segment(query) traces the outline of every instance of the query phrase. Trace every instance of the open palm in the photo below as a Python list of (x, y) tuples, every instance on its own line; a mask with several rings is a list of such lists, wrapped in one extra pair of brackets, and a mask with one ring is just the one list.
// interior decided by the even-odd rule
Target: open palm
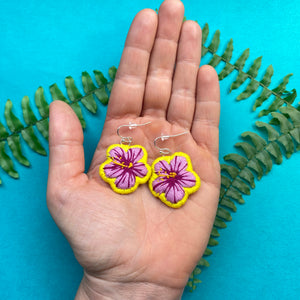
[[(204, 65), (199, 70), (201, 46), (201, 31), (197, 23), (190, 21), (182, 22), (184, 14), (183, 4), (176, 0), (167, 0), (162, 3), (158, 16), (154, 11), (146, 9), (137, 14), (130, 28), (112, 91), (102, 136), (96, 150), (88, 174), (84, 173), (83, 133), (77, 117), (68, 105), (59, 101), (53, 102), (50, 107), (50, 162), (47, 197), (49, 209), (54, 219), (72, 246), (75, 255), (85, 272), (83, 281), (77, 295), (78, 299), (91, 298), (105, 295), (118, 300), (117, 294), (123, 292), (123, 299), (134, 294), (146, 295), (151, 290), (151, 295), (166, 293), (172, 299), (179, 298), (191, 272), (202, 255), (207, 243), (213, 222), (218, 201), (220, 178), (218, 158), (219, 88), (217, 76), (213, 68)], [(151, 120), (151, 124), (130, 130), (124, 129), (122, 133), (133, 137), (133, 144), (141, 145), (148, 150), (148, 164), (160, 155), (152, 143), (155, 138), (162, 135), (171, 135), (189, 131), (189, 134), (169, 139), (163, 146), (168, 146), (173, 152), (182, 151), (190, 156), (195, 171), (201, 179), (201, 188), (187, 199), (187, 203), (179, 209), (173, 209), (165, 205), (151, 194), (147, 184), (140, 185), (134, 193), (127, 195), (116, 194), (99, 176), (99, 165), (106, 160), (106, 149), (112, 144), (121, 143), (116, 131), (119, 126), (131, 123), (141, 124)]]

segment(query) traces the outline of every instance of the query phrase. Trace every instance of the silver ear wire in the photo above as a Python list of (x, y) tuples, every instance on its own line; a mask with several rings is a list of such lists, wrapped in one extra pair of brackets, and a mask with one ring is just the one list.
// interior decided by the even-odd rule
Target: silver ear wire
[(161, 148), (157, 145), (157, 141), (159, 140), (163, 141), (168, 139), (170, 138), (177, 137), (186, 134), (190, 133), (188, 132), (190, 131), (185, 131), (185, 132), (174, 135), (163, 135), (158, 137), (154, 139), (154, 146), (158, 149), (160, 154), (164, 156), (165, 155), (169, 155), (171, 154), (171, 150), (168, 148)]
[(117, 134), (121, 139), (120, 144), (124, 144), (131, 145), (133, 138), (131, 136), (125, 137), (120, 134), (120, 129), (124, 127), (126, 127), (131, 130), (132, 129), (138, 127), (147, 125), (151, 123), (151, 121), (141, 124), (130, 123), (125, 125), (122, 125), (117, 128)]

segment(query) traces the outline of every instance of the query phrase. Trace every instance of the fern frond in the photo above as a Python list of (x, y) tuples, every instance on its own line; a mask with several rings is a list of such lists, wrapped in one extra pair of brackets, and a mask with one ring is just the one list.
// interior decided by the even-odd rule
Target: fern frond
[[(207, 249), (205, 253), (213, 254), (209, 247), (217, 245), (216, 237), (219, 236), (218, 228), (225, 228), (227, 222), (232, 220), (231, 212), (236, 212), (236, 206), (234, 202), (241, 204), (245, 202), (243, 198), (244, 195), (250, 195), (251, 189), (255, 188), (255, 178), (259, 180), (271, 170), (274, 163), (281, 164), (283, 155), (290, 157), (296, 147), (299, 151), (300, 139), (300, 112), (294, 107), (289, 105), (285, 107), (281, 107), (279, 111), (271, 113), (272, 118), (268, 124), (257, 120), (256, 125), (259, 130), (265, 130), (267, 134), (267, 139), (254, 132), (246, 131), (241, 136), (243, 141), (235, 144), (236, 148), (241, 150), (244, 154), (232, 153), (224, 156), (225, 164), (221, 164), (221, 188), (220, 192), (219, 205)], [(194, 273), (190, 280), (192, 285), (194, 284), (193, 279), (195, 275)], [(199, 262), (198, 267), (203, 267)]]
[(225, 65), (218, 75), (221, 81), (234, 71), (237, 71), (237, 77), (230, 87), (230, 92), (233, 90), (239, 89), (246, 80), (249, 80), (249, 82), (244, 90), (240, 92), (236, 99), (238, 100), (244, 100), (250, 97), (261, 87), (262, 90), (259, 96), (254, 100), (253, 110), (255, 110), (259, 107), (273, 95), (274, 99), (267, 109), (262, 110), (259, 114), (259, 117), (264, 116), (279, 109), (284, 104), (293, 104), (297, 96), (296, 90), (294, 89), (289, 92), (286, 91), (286, 87), (292, 74), (286, 75), (278, 86), (272, 89), (269, 88), (274, 71), (272, 65), (268, 66), (262, 79), (258, 80), (258, 74), (261, 67), (262, 57), (259, 57), (254, 60), (248, 71), (244, 71), (244, 67), (249, 57), (250, 53), (249, 49), (246, 49), (237, 60), (234, 64), (231, 61), (233, 50), (233, 44), (232, 39), (229, 41), (223, 53), (219, 55), (217, 52), (220, 44), (220, 32), (218, 29), (214, 34), (211, 42), (207, 47), (205, 44), (209, 34), (209, 28), (207, 23), (203, 29), (204, 35), (202, 38), (202, 58), (208, 54), (213, 55), (208, 64), (216, 68), (222, 61)]
[[(18, 172), (15, 170), (12, 158), (13, 157), (21, 164), (28, 167), (30, 163), (23, 153), (21, 145), (21, 137), (30, 148), (35, 152), (41, 155), (48, 155), (40, 139), (35, 131), (38, 130), (47, 141), (48, 135), (49, 123), (48, 119), (49, 115), (49, 105), (46, 99), (43, 87), (39, 87), (36, 91), (34, 101), (41, 118), (38, 118), (34, 113), (28, 96), (24, 96), (21, 102), (22, 111), (24, 123), (14, 114), (12, 101), (8, 99), (5, 106), (4, 115), (6, 124), (10, 132), (8, 132), (5, 126), (0, 121), (0, 167), (10, 176), (17, 179), (19, 176)], [(75, 83), (74, 79), (70, 76), (66, 77), (65, 82), (67, 98), (55, 83), (49, 87), (52, 100), (61, 100), (67, 103), (72, 107), (79, 119), (83, 128), (87, 125), (84, 120), (80, 103), (82, 103), (83, 107), (92, 113), (96, 113), (97, 109), (97, 105), (95, 99), (98, 99), (102, 105), (108, 104), (109, 95), (116, 72), (116, 67), (111, 67), (108, 72), (111, 79), (110, 83), (99, 70), (95, 70), (94, 73), (96, 82), (98, 86), (93, 82), (92, 78), (87, 72), (83, 72), (81, 77), (83, 89), (85, 94), (81, 94)], [(0, 184), (3, 182), (0, 179)]]

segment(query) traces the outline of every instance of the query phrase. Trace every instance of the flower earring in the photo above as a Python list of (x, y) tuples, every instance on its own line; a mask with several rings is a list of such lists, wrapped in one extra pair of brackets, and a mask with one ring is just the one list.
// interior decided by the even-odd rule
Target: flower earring
[(137, 124), (121, 125), (117, 130), (117, 134), (121, 139), (120, 144), (114, 144), (108, 147), (107, 152), (107, 160), (99, 166), (99, 174), (104, 181), (110, 184), (111, 188), (117, 193), (122, 194), (128, 194), (134, 192), (140, 184), (146, 183), (149, 179), (151, 175), (151, 168), (147, 163), (147, 152), (144, 147), (137, 145), (131, 146), (132, 137), (122, 137), (119, 132), (121, 128), (126, 127), (130, 129), (149, 124), (150, 122), (142, 124)]
[(193, 170), (193, 169), (190, 157), (185, 153), (181, 152), (177, 152), (170, 156), (171, 152), (168, 148), (161, 148), (156, 145), (158, 140), (164, 141), (171, 137), (176, 137), (188, 133), (187, 132), (175, 135), (163, 136), (157, 137), (154, 141), (154, 146), (159, 149), (161, 155), (163, 155), (152, 162), (152, 174), (149, 183), (149, 187), (152, 194), (168, 206), (174, 208), (179, 208), (188, 200), (189, 195), (197, 191), (200, 187), (201, 182), (199, 177)]

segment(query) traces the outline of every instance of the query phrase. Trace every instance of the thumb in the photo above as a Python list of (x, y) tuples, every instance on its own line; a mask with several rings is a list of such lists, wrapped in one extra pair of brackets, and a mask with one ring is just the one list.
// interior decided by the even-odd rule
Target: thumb
[(75, 113), (69, 105), (61, 101), (55, 101), (50, 104), (49, 123), (49, 164), (48, 185), (57, 187), (76, 177), (84, 172), (84, 160), (83, 137), (82, 127)]

